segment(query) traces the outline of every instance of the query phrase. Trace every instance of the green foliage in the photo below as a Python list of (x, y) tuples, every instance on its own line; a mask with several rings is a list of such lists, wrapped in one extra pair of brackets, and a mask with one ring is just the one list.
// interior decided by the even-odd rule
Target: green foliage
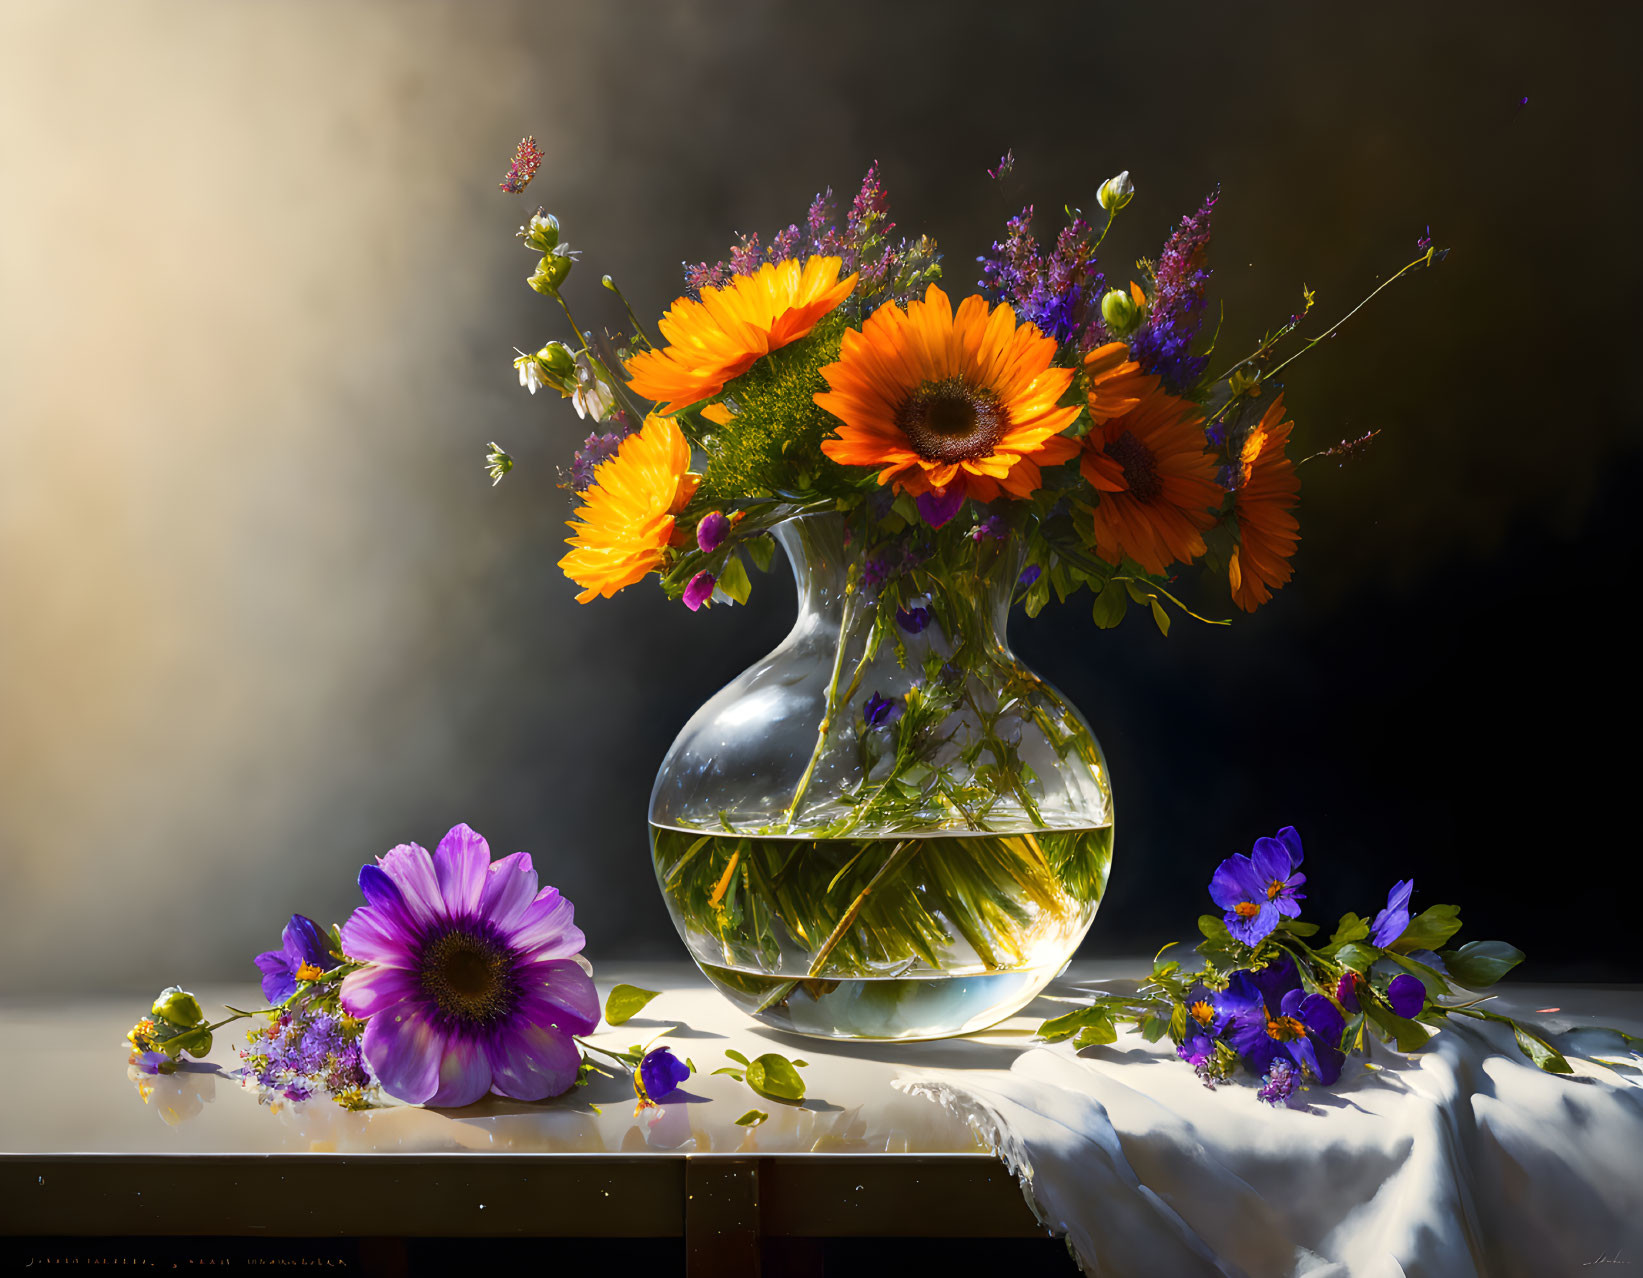
[(792, 1103), (801, 1102), (805, 1096), (805, 1084), (799, 1070), (809, 1064), (802, 1060), (792, 1060), (778, 1053), (765, 1053), (751, 1060), (741, 1053), (727, 1048), (725, 1055), (739, 1065), (718, 1068), (713, 1074), (725, 1074), (745, 1083), (758, 1094), (767, 1098)]
[(1439, 904), (1428, 908), (1413, 918), (1407, 929), (1389, 948), (1402, 952), (1422, 949), (1437, 950), (1462, 928), (1458, 906)]
[(604, 1016), (608, 1024), (615, 1026), (624, 1024), (640, 1012), (658, 995), (658, 991), (647, 990), (628, 984), (616, 984), (607, 997)]
[(1498, 941), (1473, 941), (1462, 946), (1457, 950), (1443, 950), (1438, 953), (1455, 982), (1468, 989), (1482, 989), (1490, 987), (1525, 958), (1523, 952), (1506, 943)]
[(814, 402), (814, 396), (828, 387), (819, 370), (837, 359), (845, 319), (837, 312), (820, 323), (810, 335), (759, 360), (751, 369), (726, 387), (726, 397), (736, 413), (726, 426), (714, 426), (702, 442), (707, 459), (699, 500), (718, 507), (761, 494), (816, 490), (820, 478), (828, 477), (831, 489), (849, 489), (863, 477), (847, 475), (820, 452), (820, 443), (833, 427), (834, 419)]
[(766, 1112), (755, 1109), (750, 1109), (734, 1121), (736, 1125), (750, 1128), (756, 1127), (767, 1120), (769, 1116)]

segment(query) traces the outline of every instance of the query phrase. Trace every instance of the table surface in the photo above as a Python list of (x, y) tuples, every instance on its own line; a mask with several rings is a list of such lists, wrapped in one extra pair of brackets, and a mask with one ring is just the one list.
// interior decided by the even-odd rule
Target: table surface
[[(894, 1089), (892, 1079), (926, 1069), (1003, 1069), (1032, 1044), (1039, 1022), (1148, 969), (1146, 959), (1077, 964), (1018, 1016), (969, 1038), (919, 1043), (865, 1043), (805, 1039), (763, 1027), (733, 1008), (688, 964), (599, 967), (601, 996), (618, 980), (662, 992), (638, 1018), (591, 1038), (621, 1048), (656, 1039), (698, 1066), (679, 1100), (637, 1113), (627, 1080), (604, 1078), (555, 1100), (530, 1105), (492, 1096), (461, 1110), (431, 1110), (399, 1105), (352, 1114), (325, 1100), (268, 1105), (226, 1073), (200, 1069), (156, 1079), (127, 1070), (122, 1036), (142, 1008), (118, 1001), (0, 1005), (0, 1025), (11, 1048), (0, 1056), (0, 1234), (462, 1235), (661, 1236), (873, 1236), (928, 1232), (934, 1220), (949, 1236), (1041, 1236), (1012, 1175), (943, 1107)], [(1634, 987), (1583, 988), (1510, 986), (1511, 1006), (1525, 1011), (1556, 1005), (1561, 1021), (1635, 1021), (1643, 1003)], [(726, 1048), (752, 1057), (770, 1050), (806, 1060), (807, 1100), (796, 1106), (769, 1101), (715, 1069), (728, 1063)], [(1167, 1048), (1120, 1041), (1125, 1069), (1182, 1070)], [(245, 988), (201, 991), (208, 1014), (223, 1003), (256, 997)], [(222, 1068), (237, 1065), (232, 1030), (220, 1033), (212, 1058)], [(754, 1107), (770, 1114), (757, 1128), (737, 1127), (735, 1119)]]

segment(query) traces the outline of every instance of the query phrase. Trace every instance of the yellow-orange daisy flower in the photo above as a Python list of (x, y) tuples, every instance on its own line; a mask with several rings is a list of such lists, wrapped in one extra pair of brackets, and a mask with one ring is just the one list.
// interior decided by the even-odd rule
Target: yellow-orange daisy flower
[(1094, 536), (1098, 553), (1115, 566), (1126, 555), (1148, 572), (1162, 575), (1173, 562), (1189, 562), (1206, 551), (1201, 533), (1213, 523), (1211, 509), (1219, 504), (1223, 491), (1214, 483), (1212, 458), (1206, 453), (1202, 417), (1192, 403), (1159, 391), (1146, 397), (1133, 410), (1093, 427), (1085, 439), (1080, 471), (1101, 496), (1094, 512)]
[(922, 302), (879, 307), (860, 329), (844, 332), (839, 361), (821, 369), (831, 389), (815, 396), (815, 402), (839, 419), (838, 438), (822, 442), (823, 453), (842, 465), (880, 467), (879, 481), (916, 496), (954, 497), (954, 491), (985, 503), (1005, 494), (1026, 498), (1042, 484), (1040, 467), (1066, 461), (1078, 452), (1077, 442), (1059, 435), (1080, 412), (1079, 406), (1056, 406), (1073, 379), (1074, 370), (1050, 366), (1057, 344), (1031, 323), (1016, 325), (1014, 311), (1005, 304), (989, 310), (984, 297), (970, 296), (955, 313), (946, 294), (932, 284)]
[(680, 297), (658, 322), (668, 347), (644, 352), (627, 361), (631, 390), (658, 402), (658, 412), (670, 413), (718, 394), (728, 382), (746, 372), (758, 359), (809, 334), (819, 320), (838, 307), (854, 288), (858, 274), (839, 279), (842, 258), (816, 256), (801, 264), (795, 259), (766, 264), (722, 287), (702, 287), (700, 301)]
[(1161, 379), (1141, 372), (1139, 363), (1129, 358), (1129, 348), (1124, 343), (1114, 342), (1093, 350), (1084, 358), (1083, 367), (1086, 380), (1088, 409), (1093, 424), (1099, 425), (1130, 412), (1159, 390)]
[(1298, 502), (1299, 477), (1285, 449), (1294, 423), (1284, 420), (1281, 392), (1246, 438), (1240, 450), (1234, 508), (1240, 541), (1229, 562), (1229, 581), (1235, 606), (1251, 612), (1292, 577), (1290, 559), (1298, 543), (1298, 523), (1292, 512)]
[(583, 590), (576, 597), (580, 604), (599, 596), (608, 598), (660, 566), (675, 532), (675, 516), (686, 506), (701, 480), (689, 470), (691, 448), (673, 419), (651, 415), (640, 431), (622, 441), (616, 454), (600, 463), (570, 526), (574, 535), (566, 540), (573, 549), (559, 561), (559, 567)]

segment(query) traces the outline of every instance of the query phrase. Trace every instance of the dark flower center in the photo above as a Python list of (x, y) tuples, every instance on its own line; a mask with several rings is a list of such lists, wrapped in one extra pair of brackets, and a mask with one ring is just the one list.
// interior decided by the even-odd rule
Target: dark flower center
[(958, 376), (935, 382), (925, 382), (909, 394), (896, 411), (895, 422), (920, 457), (930, 461), (952, 463), (990, 455), (1010, 426), (1008, 410), (991, 390), (974, 387)]
[(1105, 452), (1120, 463), (1129, 492), (1139, 501), (1151, 503), (1161, 492), (1161, 480), (1158, 473), (1156, 454), (1128, 430), (1106, 445)]
[(511, 951), (487, 937), (457, 927), (433, 939), (423, 951), (419, 972), (421, 986), (447, 1018), (471, 1025), (486, 1025), (506, 1017), (512, 1011), (518, 992), (512, 975), (513, 957)]

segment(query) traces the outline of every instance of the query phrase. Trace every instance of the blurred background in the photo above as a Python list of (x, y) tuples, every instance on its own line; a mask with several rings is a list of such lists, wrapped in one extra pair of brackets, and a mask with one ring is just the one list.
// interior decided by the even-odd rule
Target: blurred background
[[(568, 506), (558, 472), (585, 431), (566, 402), (519, 389), (510, 359), (564, 333), (556, 308), (524, 287), (533, 260), (513, 231), (542, 202), (585, 256), (566, 289), (583, 322), (618, 323), (603, 271), (649, 316), (680, 292), (680, 261), (720, 258), (738, 230), (770, 235), (829, 184), (846, 200), (877, 158), (901, 229), (937, 236), (955, 290), (1021, 202), (1036, 202), (1043, 236), (1124, 167), (1140, 189), (1103, 251), (1118, 276), (1218, 183), (1213, 290), (1226, 304), (1220, 350), (1241, 353), (1315, 288), (1320, 328), (1413, 255), (1427, 226), (1450, 260), (1394, 288), (1291, 372), (1288, 395), (1303, 453), (1381, 429), (1360, 460), (1306, 465), (1295, 583), (1228, 631), (1179, 620), (1166, 640), (1138, 613), (1117, 632), (1096, 632), (1084, 604), (1014, 624), (1019, 651), (1082, 707), (1108, 750), (1120, 825), (1111, 890), (1086, 952), (1138, 953), (1191, 930), (1213, 864), (1288, 823), (1306, 838), (1312, 918), (1377, 910), (1394, 878), (1414, 877), (1418, 904), (1459, 901), (1470, 937), (1502, 936), (1531, 953), (1522, 976), (1643, 980), (1631, 942), (1639, 709), (1633, 540), (1643, 453), (1638, 377), (1638, 18), (1626, 8), (1441, 5), (663, 4), (6, 4), (0, 27), (0, 991), (121, 989), (242, 978), (292, 910), (341, 920), (368, 857), (467, 820), (501, 853), (524, 848), (575, 903), (594, 958), (683, 956), (649, 873), (644, 814), (655, 766), (694, 707), (778, 640), (792, 619), (792, 588), (780, 572), (758, 579), (751, 606), (691, 615), (647, 587), (583, 608), (556, 569)], [(548, 158), (523, 200), (496, 189), (515, 143), (531, 132)], [(519, 466), (493, 491), (481, 459), (495, 438)], [(985, 175), (1007, 147), (1018, 157), (1012, 203)]]

